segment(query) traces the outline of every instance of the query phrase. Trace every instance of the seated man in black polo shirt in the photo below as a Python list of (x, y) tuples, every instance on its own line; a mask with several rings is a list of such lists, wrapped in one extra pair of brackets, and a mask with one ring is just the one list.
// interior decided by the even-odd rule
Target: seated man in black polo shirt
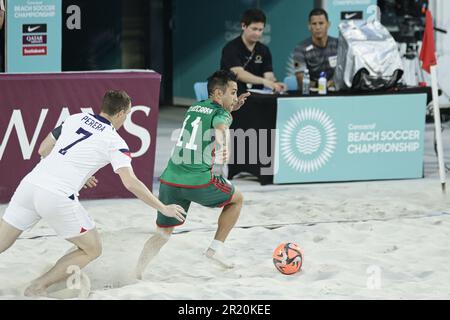
[(294, 51), (294, 62), (296, 70), (296, 76), (300, 88), (302, 87), (304, 71), (308, 68), (311, 81), (311, 87), (317, 87), (318, 82), (321, 72), (325, 72), (328, 82), (328, 87), (334, 86), (333, 79), (335, 70), (337, 63), (338, 39), (327, 35), (330, 24), (327, 12), (322, 9), (314, 9), (310, 12), (309, 19), (309, 29), (311, 33), (311, 37), (298, 44)]
[(272, 57), (269, 48), (260, 42), (266, 23), (266, 16), (260, 9), (250, 9), (244, 12), (241, 21), (241, 25), (243, 31), (241, 35), (228, 43), (222, 50), (221, 69), (226, 70), (230, 70), (237, 75), (238, 83), (238, 94), (242, 94), (251, 88), (256, 89), (263, 89), (263, 87), (269, 88), (276, 92), (281, 92), (286, 90), (285, 83), (278, 83), (273, 72), (272, 61)]

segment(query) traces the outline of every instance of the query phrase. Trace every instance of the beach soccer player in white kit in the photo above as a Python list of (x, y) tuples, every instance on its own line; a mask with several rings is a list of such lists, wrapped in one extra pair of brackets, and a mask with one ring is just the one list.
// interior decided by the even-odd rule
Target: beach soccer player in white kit
[(11, 200), (0, 223), (0, 254), (11, 247), (23, 231), (33, 227), (42, 217), (62, 237), (75, 245), (77, 249), (68, 253), (56, 262), (52, 269), (31, 283), (25, 291), (25, 296), (34, 296), (45, 295), (48, 287), (68, 277), (67, 268), (74, 266), (82, 268), (101, 255), (102, 247), (100, 238), (94, 223), (78, 200), (78, 192), (86, 183), (91, 186), (97, 183), (92, 177), (96, 171), (110, 163), (115, 173), (119, 175), (124, 186), (137, 197), (166, 216), (183, 221), (184, 209), (177, 205), (163, 205), (133, 173), (130, 153), (127, 145), (117, 132), (123, 124), (131, 110), (131, 100), (125, 91), (108, 91), (104, 97), (100, 115), (81, 113), (69, 116), (61, 126), (52, 131), (39, 147), (39, 153), (45, 157), (21, 182)]

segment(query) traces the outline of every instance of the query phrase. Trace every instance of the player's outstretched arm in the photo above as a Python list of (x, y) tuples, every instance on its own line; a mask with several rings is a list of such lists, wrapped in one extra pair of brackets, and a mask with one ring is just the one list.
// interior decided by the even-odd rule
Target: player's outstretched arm
[(248, 93), (241, 94), (238, 99), (238, 100), (234, 106), (233, 107), (233, 112), (238, 110), (245, 104), (246, 100), (251, 94), (250, 92), (246, 92)]
[(186, 214), (184, 210), (181, 206), (177, 205), (165, 205), (155, 197), (145, 185), (136, 177), (132, 168), (130, 167), (122, 167), (124, 168), (119, 168), (116, 172), (120, 177), (125, 188), (132, 193), (138, 198), (144, 202), (148, 205), (154, 208), (159, 211), (166, 216), (175, 218), (181, 222), (185, 220), (183, 214)]
[(40, 145), (38, 151), (39, 155), (44, 158), (50, 154), (52, 150), (56, 143), (56, 139), (53, 137), (52, 133), (49, 133), (49, 134), (43, 141)]

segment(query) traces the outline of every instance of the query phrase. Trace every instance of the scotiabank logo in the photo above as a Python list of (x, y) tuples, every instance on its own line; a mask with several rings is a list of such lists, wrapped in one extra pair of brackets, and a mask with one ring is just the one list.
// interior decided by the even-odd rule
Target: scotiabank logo
[(23, 43), (24, 45), (28, 45), (33, 44), (31, 45), (42, 44), (46, 44), (47, 42), (47, 35), (24, 35), (23, 38)]
[[(15, 109), (13, 111), (5, 133), (3, 137), (0, 136), (0, 160), (1, 160), (13, 130), (15, 129), (19, 141), (20, 147), (24, 160), (29, 160), (34, 152), (36, 152), (36, 143), (48, 115), (49, 109), (42, 109), (37, 120), (37, 125), (25, 126), (24, 120), (22, 114), (22, 110)], [(136, 112), (143, 112), (148, 118), (151, 110), (148, 106), (134, 106), (131, 111), (124, 124), (125, 131), (141, 140), (141, 148), (130, 155), (134, 158), (142, 156), (148, 151), (151, 144), (150, 128), (141, 127), (132, 122), (132, 115)], [(58, 119), (54, 127), (59, 126), (70, 114), (68, 108), (64, 107), (62, 109)], [(94, 114), (92, 108), (81, 108), (81, 112), (84, 112)], [(29, 128), (35, 128), (33, 133)], [(26, 108), (23, 113), (27, 113)], [(2, 133), (4, 128), (0, 128)], [(31, 136), (31, 140), (29, 140), (28, 136)]]
[(26, 47), (23, 47), (23, 56), (32, 56), (43, 55), (47, 55), (47, 47), (45, 46), (30, 46)]

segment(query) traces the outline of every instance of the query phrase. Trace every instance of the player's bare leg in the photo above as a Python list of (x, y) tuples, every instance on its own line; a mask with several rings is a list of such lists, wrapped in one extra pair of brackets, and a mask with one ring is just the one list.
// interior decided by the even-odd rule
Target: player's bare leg
[(4, 252), (5, 251), (12, 246), (23, 231), (16, 228), (11, 225), (2, 219), (0, 219), (0, 253)]
[(243, 202), (244, 199), (242, 193), (239, 191), (237, 189), (230, 203), (226, 206), (224, 208), (219, 218), (218, 223), (218, 228), (215, 235), (214, 240), (210, 246), (205, 253), (207, 257), (217, 262), (222, 266), (226, 268), (232, 268), (235, 266), (231, 263), (226, 262), (224, 258), (220, 256), (220, 250), (233, 227), (234, 227), (239, 217)]
[(102, 247), (100, 237), (96, 229), (93, 229), (79, 237), (70, 239), (66, 239), (73, 243), (78, 249), (67, 254), (58, 260), (53, 268), (37, 279), (33, 281), (25, 291), (25, 296), (39, 296), (46, 295), (46, 291), (49, 286), (69, 277), (70, 273), (67, 273), (68, 268), (72, 266), (77, 266), (81, 269), (101, 255)]
[(159, 228), (158, 226), (156, 233), (147, 240), (142, 251), (137, 264), (135, 271), (136, 278), (140, 280), (142, 279), (142, 276), (146, 268), (153, 258), (158, 254), (161, 249), (169, 240), (174, 228)]

